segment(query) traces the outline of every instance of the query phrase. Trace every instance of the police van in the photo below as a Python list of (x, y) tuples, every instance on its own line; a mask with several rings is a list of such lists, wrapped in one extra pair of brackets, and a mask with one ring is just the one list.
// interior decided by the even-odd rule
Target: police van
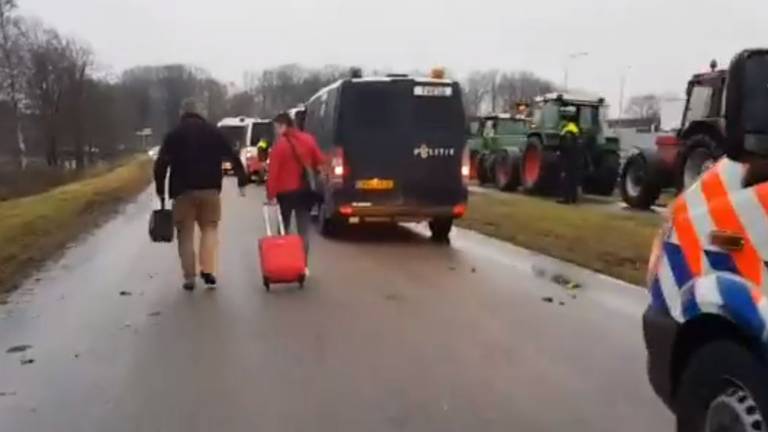
[(768, 282), (768, 48), (741, 51), (732, 61), (726, 78), (725, 133), (721, 138), (727, 154), (680, 195), (670, 207), (668, 220), (654, 243), (649, 264), (648, 281), (651, 300), (642, 320), (648, 355), (648, 372), (653, 389), (676, 414), (679, 431), (768, 431)]
[(325, 234), (332, 234), (340, 224), (360, 224), (382, 222), (428, 221), (434, 241), (447, 241), (455, 218), (463, 217), (466, 209), (469, 160), (465, 147), (465, 116), (459, 83), (443, 78), (443, 71), (435, 70), (430, 78), (418, 78), (401, 75), (378, 77), (357, 77), (341, 80), (320, 91), (306, 103), (305, 130), (313, 134), (330, 161), (330, 166), (321, 183), (324, 200), (319, 210), (320, 229)]

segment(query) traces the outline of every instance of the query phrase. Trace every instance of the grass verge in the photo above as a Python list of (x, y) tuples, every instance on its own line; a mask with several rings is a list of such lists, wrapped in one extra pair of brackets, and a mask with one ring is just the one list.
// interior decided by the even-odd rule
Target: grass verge
[(653, 239), (661, 223), (661, 219), (657, 214), (608, 209), (590, 204), (571, 206), (565, 206), (548, 200), (517, 194), (471, 193), (468, 213), (464, 219), (458, 221), (459, 226), (477, 231), (493, 237), (609, 275), (634, 284), (644, 285), (648, 256)]
[(33, 269), (54, 255), (75, 238), (95, 225), (118, 204), (144, 190), (151, 180), (151, 160), (145, 157), (138, 157), (128, 161), (123, 165), (111, 171), (65, 185), (37, 195), (0, 202), (0, 268), (0, 293), (13, 289), (17, 283)]

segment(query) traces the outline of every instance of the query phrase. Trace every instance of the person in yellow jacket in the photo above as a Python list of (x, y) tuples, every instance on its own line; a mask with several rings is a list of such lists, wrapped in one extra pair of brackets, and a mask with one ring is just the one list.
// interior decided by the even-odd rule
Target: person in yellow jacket
[(573, 204), (577, 202), (579, 197), (579, 189), (581, 185), (584, 156), (581, 144), (581, 131), (578, 123), (578, 116), (576, 107), (572, 106), (565, 106), (560, 109), (562, 118), (560, 134), (560, 163), (562, 170), (560, 188), (561, 196), (560, 203), (569, 204)]
[(261, 137), (258, 142), (256, 146), (258, 158), (262, 161), (266, 161), (268, 157), (269, 144), (267, 140), (262, 137)]

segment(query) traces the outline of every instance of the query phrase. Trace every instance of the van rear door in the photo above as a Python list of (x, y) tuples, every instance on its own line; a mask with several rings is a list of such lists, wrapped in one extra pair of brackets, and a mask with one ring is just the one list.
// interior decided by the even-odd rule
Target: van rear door
[(346, 164), (349, 170), (345, 188), (354, 201), (384, 206), (388, 205), (410, 207), (453, 205), (464, 200), (466, 192), (463, 186), (460, 170), (464, 140), (464, 114), (458, 86), (454, 84), (422, 84), (412, 79), (395, 79), (391, 80), (350, 82), (342, 90), (340, 116), (340, 138)]

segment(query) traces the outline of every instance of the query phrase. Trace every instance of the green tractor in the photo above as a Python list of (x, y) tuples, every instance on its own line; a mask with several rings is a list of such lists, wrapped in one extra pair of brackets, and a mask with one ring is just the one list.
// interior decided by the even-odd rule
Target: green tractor
[(507, 191), (517, 190), (521, 183), (520, 170), (520, 163), (522, 151), (526, 143), (530, 120), (521, 115), (515, 116), (508, 114), (498, 114), (487, 116), (482, 118), (479, 125), (479, 133), (469, 141), (475, 144), (480, 143), (480, 148), (476, 160), (476, 173), (479, 184), (492, 184), (500, 190)]
[(558, 192), (562, 169), (558, 156), (560, 148), (560, 131), (564, 124), (564, 108), (575, 108), (585, 154), (582, 189), (584, 193), (607, 196), (612, 195), (616, 186), (620, 168), (620, 147), (618, 138), (606, 135), (608, 131), (605, 122), (606, 105), (603, 98), (593, 98), (577, 97), (556, 93), (536, 97), (533, 108), (533, 116), (522, 155), (520, 168), (522, 189), (527, 193), (545, 195), (552, 195)]

